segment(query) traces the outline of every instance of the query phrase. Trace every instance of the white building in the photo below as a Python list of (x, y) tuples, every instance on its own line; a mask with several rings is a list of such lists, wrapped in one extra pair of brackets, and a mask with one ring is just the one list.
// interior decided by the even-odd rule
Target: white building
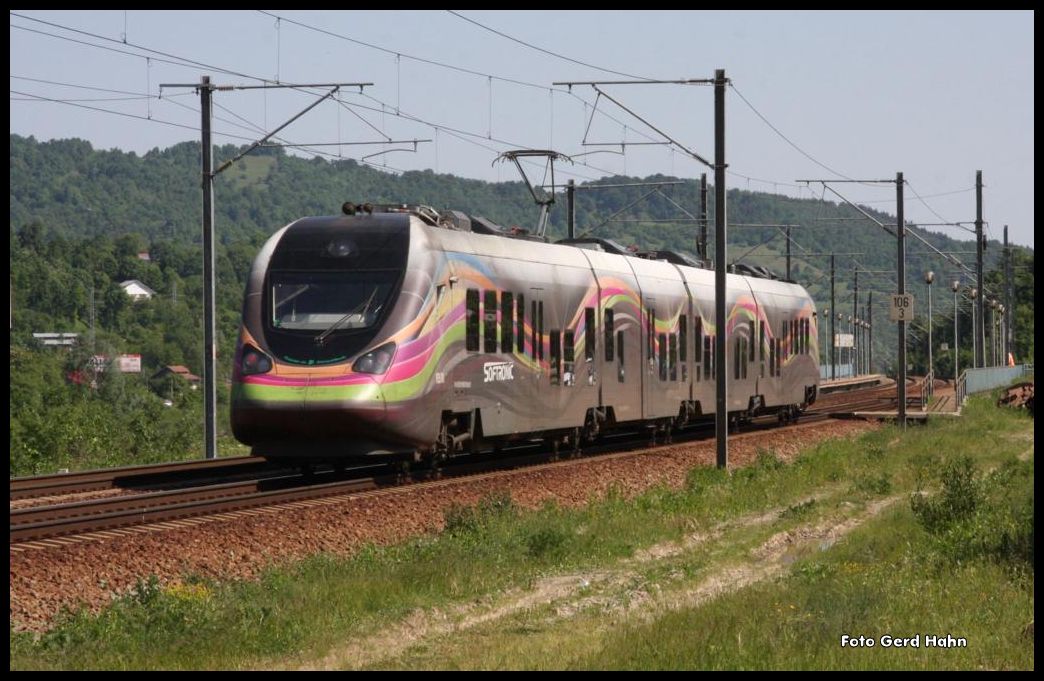
[(129, 296), (135, 300), (150, 299), (155, 295), (155, 291), (151, 289), (138, 280), (135, 279), (122, 282), (119, 285), (125, 292)]

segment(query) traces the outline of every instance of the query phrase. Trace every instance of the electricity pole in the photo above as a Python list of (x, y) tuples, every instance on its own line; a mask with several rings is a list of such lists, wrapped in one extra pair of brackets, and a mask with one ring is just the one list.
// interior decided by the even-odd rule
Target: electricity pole
[(1007, 366), (1008, 356), (1013, 350), (1013, 329), (1012, 324), (1014, 303), (1012, 292), (1013, 288), (1012, 275), (1012, 253), (1008, 243), (1008, 226), (1004, 225), (1004, 251), (1005, 273), (1005, 309), (1003, 315), (1005, 322), (1003, 345), (1003, 363)]
[(212, 170), (213, 156), (211, 135), (212, 89), (209, 76), (203, 76), (199, 89), (201, 97), (202, 161), (203, 246), (204, 266), (204, 345), (205, 459), (217, 458), (216, 433), (216, 317), (214, 304), (215, 296), (215, 264), (213, 226), (214, 218), (213, 195), (214, 174)]
[(728, 423), (727, 402), (727, 385), (726, 285), (727, 251), (725, 171), (725, 93), (726, 81), (724, 69), (716, 69), (714, 82), (715, 102), (715, 227), (716, 231), (715, 294), (715, 367), (717, 395), (716, 404), (716, 429), (717, 451), (716, 461), (718, 468), (727, 469), (728, 459), (727, 430)]
[(975, 348), (975, 367), (985, 366), (984, 340), (985, 318), (983, 305), (985, 297), (983, 270), (983, 232), (982, 209), (982, 171), (978, 170), (976, 174), (976, 214), (975, 227), (976, 231), (977, 275), (977, 288), (980, 294), (976, 299), (977, 325), (973, 331), (976, 343)]
[(834, 254), (831, 254), (830, 266), (831, 280), (831, 304), (830, 327), (830, 338), (831, 376), (831, 380), (836, 380), (836, 365), (837, 361), (836, 352), (836, 342), (834, 318), (836, 311), (835, 288), (835, 259)]
[[(897, 202), (897, 256), (898, 294), (902, 297), (905, 293), (905, 234), (904, 211), (904, 187), (903, 172), (898, 172), (896, 176)], [(899, 363), (898, 372), (898, 426), (905, 429), (906, 423), (906, 321), (901, 319), (898, 323), (898, 357)]]
[[(216, 358), (217, 354), (216, 337), (214, 226), (213, 184), (216, 176), (242, 157), (259, 147), (281, 130), (326, 99), (332, 96), (343, 86), (357, 86), (361, 89), (373, 83), (318, 84), (300, 85), (222, 86), (212, 84), (209, 76), (201, 76), (201, 83), (183, 84), (163, 84), (159, 87), (194, 88), (200, 93), (201, 101), (202, 210), (202, 231), (204, 266), (204, 432), (205, 458), (210, 459), (217, 458), (216, 431)], [(275, 88), (297, 88), (301, 87), (333, 87), (332, 90), (282, 125), (253, 144), (233, 159), (224, 162), (217, 170), (213, 170), (213, 151), (211, 135), (212, 97), (214, 90), (258, 89)]]
[(575, 239), (575, 180), (569, 179), (567, 187), (567, 215), (568, 239)]
[(708, 242), (708, 215), (707, 192), (707, 177), (706, 173), (701, 173), (700, 201), (700, 234), (699, 238), (698, 255), (705, 264), (708, 260), (707, 244)]

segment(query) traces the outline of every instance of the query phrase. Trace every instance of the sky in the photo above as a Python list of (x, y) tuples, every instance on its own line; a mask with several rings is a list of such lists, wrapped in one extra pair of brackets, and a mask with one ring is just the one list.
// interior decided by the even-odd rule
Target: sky
[[(712, 171), (693, 156), (714, 162), (713, 87), (696, 84), (598, 85), (555, 86), (554, 82), (711, 79), (720, 68), (731, 81), (726, 96), (727, 187), (805, 197), (837, 198), (817, 182), (806, 185), (796, 180), (891, 179), (903, 171), (906, 184), (905, 217), (918, 223), (969, 222), (975, 219), (975, 173), (983, 171), (983, 214), (989, 238), (1000, 239), (1005, 224), (1014, 243), (1034, 246), (1033, 12), (943, 12), (415, 11), (10, 11), (10, 131), (39, 139), (83, 138), (98, 148), (141, 152), (199, 138), (199, 98), (194, 89), (159, 86), (197, 83), (204, 74), (219, 85), (373, 83), (363, 88), (346, 86), (279, 132), (282, 142), (317, 146), (288, 153), (357, 159), (390, 172), (425, 169), (492, 181), (519, 180), (515, 167), (495, 160), (501, 151), (519, 148), (553, 149), (573, 159), (555, 163), (555, 180), (583, 182), (614, 174), (641, 176), (657, 173), (696, 178)], [(333, 88), (224, 90), (214, 93), (215, 143), (248, 143), (279, 127)], [(895, 213), (894, 184), (830, 184), (847, 199)], [(543, 161), (525, 166), (531, 180), (549, 182)], [(931, 227), (960, 239), (972, 237), (960, 227)]]

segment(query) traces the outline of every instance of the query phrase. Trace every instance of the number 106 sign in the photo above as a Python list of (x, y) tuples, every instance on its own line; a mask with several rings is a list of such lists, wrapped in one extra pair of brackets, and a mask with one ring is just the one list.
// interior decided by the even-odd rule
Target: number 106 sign
[(904, 321), (905, 322), (912, 321), (914, 317), (913, 296), (908, 294), (894, 294), (890, 296), (891, 302), (889, 313), (890, 320), (894, 322)]

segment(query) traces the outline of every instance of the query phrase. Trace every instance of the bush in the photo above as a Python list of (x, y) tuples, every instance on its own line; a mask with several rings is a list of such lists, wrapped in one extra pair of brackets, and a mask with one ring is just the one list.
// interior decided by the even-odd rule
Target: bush
[(949, 561), (955, 563), (978, 559), (1025, 566), (1032, 570), (1034, 559), (1034, 501), (1032, 463), (1011, 461), (984, 479), (979, 479), (970, 460), (964, 458), (949, 462), (940, 476), (942, 490), (934, 499), (918, 491), (911, 500), (912, 509), (919, 522), (933, 537), (936, 550)]
[(982, 496), (981, 484), (976, 478), (976, 471), (972, 458), (965, 456), (947, 462), (941, 474), (942, 491), (933, 499), (919, 490), (913, 496), (911, 500), (912, 510), (924, 528), (934, 534), (944, 531), (955, 523), (969, 518), (980, 504)]

